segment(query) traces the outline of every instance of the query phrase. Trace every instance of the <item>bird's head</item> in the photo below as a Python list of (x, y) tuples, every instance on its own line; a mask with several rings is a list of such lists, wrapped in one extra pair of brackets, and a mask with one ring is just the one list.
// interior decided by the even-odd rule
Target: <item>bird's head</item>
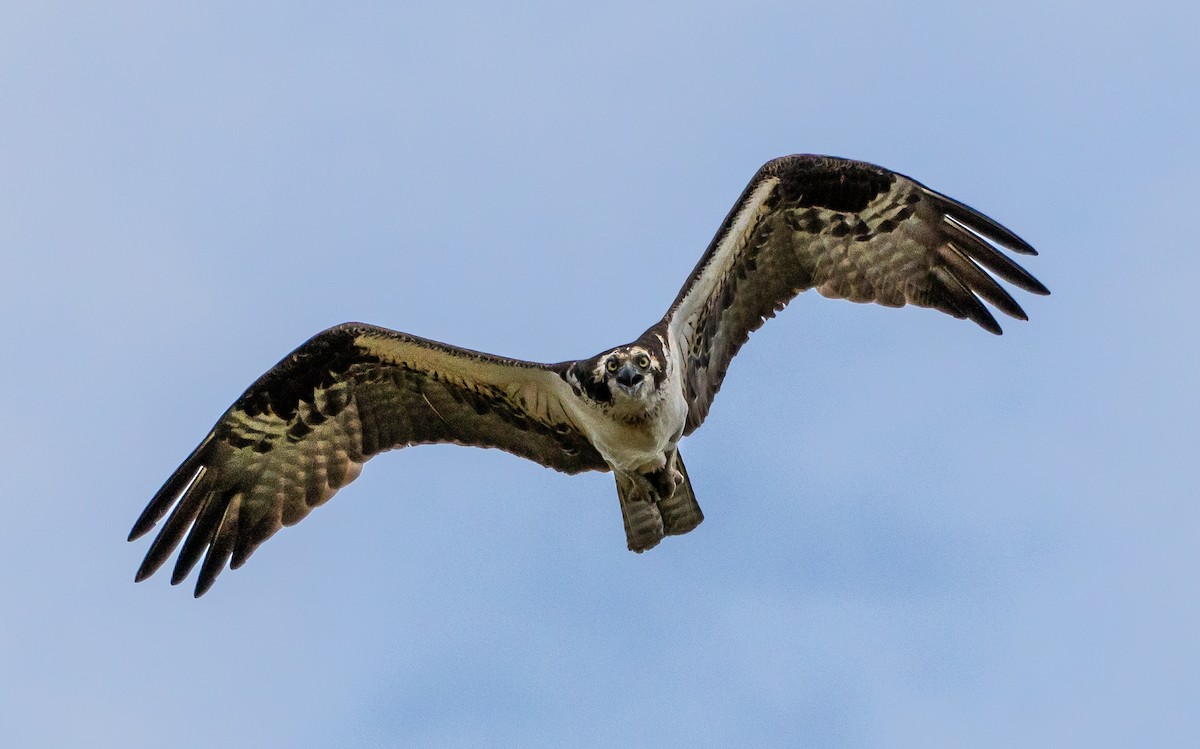
[(652, 401), (662, 380), (664, 371), (663, 363), (657, 354), (643, 346), (635, 344), (612, 349), (578, 365), (574, 375), (593, 400), (608, 402)]
[(618, 397), (624, 396), (635, 399), (643, 399), (652, 396), (656, 386), (655, 374), (661, 370), (661, 365), (650, 351), (640, 346), (635, 345), (616, 349), (601, 357), (599, 364), (613, 394)]

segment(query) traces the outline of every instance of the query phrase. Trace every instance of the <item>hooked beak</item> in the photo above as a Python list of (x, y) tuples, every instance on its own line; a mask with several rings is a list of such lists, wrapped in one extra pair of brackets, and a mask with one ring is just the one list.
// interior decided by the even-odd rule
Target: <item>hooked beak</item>
[(644, 378), (640, 371), (630, 363), (626, 362), (619, 370), (616, 377), (617, 384), (625, 393), (631, 396), (635, 395), (642, 383)]

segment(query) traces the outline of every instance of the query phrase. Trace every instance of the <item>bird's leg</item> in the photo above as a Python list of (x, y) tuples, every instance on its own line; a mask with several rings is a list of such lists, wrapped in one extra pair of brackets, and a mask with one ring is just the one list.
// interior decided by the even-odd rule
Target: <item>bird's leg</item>
[(644, 475), (654, 489), (659, 498), (666, 499), (673, 495), (677, 486), (683, 482), (683, 476), (676, 467), (677, 451), (671, 453), (662, 468)]
[(703, 514), (694, 496), (692, 487), (682, 460), (676, 449), (669, 454), (665, 466), (648, 478), (659, 490), (659, 497), (656, 503), (663, 522), (665, 535), (679, 535), (691, 531), (703, 521)]
[(628, 549), (639, 553), (658, 545), (664, 534), (663, 520), (656, 503), (659, 496), (650, 481), (644, 476), (634, 472), (616, 471), (616, 482), (627, 539)]

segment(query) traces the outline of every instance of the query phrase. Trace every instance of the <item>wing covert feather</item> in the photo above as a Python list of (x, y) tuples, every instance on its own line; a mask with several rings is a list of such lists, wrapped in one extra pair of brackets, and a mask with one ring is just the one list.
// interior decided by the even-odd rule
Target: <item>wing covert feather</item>
[(366, 460), (382, 451), (419, 444), (444, 443), (498, 448), (566, 473), (608, 469), (599, 454), (567, 414), (560, 400), (571, 391), (557, 371), (566, 365), (544, 365), (483, 354), (368, 325), (349, 323), (321, 332), (290, 354), (247, 389), (152, 499), (132, 529), (130, 541), (148, 532), (170, 511), (136, 576), (139, 581), (154, 573), (183, 541), (171, 580), (179, 584), (203, 557), (195, 595), (206, 592), (228, 561), (233, 569), (242, 565), (256, 547), (284, 526), (295, 524), (357, 476)]
[(826, 156), (796, 155), (770, 161), (759, 170), (732, 209), (663, 320), (675, 346), (681, 348), (689, 413), (686, 434), (702, 424), (731, 360), (750, 335), (800, 293), (813, 288), (826, 297), (898, 307), (910, 303), (972, 320), (991, 333), (1002, 333), (984, 301), (1013, 318), (1028, 319), (1018, 303), (987, 271), (1005, 281), (1034, 294), (1049, 294), (1047, 288), (993, 245), (1021, 254), (1036, 255), (1033, 247), (994, 220), (903, 175), (866, 163)]

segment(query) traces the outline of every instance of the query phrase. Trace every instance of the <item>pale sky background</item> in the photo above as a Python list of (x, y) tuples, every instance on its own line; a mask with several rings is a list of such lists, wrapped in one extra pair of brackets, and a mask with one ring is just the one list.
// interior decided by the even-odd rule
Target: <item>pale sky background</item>
[[(1104, 747), (1200, 745), (1200, 567), (1196, 207), (1200, 202), (1200, 12), (1195, 4), (1036, 2), (566, 4), (26, 3), (0, 8), (0, 313), (5, 391), (0, 447), (0, 744), (16, 747), (669, 746)], [(429, 446), (385, 455), (304, 524), (281, 532), (200, 601), (162, 576), (131, 582), (149, 540), (124, 542), (145, 502), (246, 385), (314, 331), (355, 319), (495, 353), (546, 361), (584, 357), (633, 338), (662, 314), (741, 189), (764, 160), (796, 151), (863, 158), (908, 174), (997, 218), (1042, 251), (1024, 263), (1055, 295), (1018, 295), (1032, 321), (1003, 320), (1003, 338), (926, 310), (890, 310), (804, 296), (753, 338), (735, 363), (706, 425), (681, 446), (707, 522), (640, 557), (627, 552), (611, 475), (564, 476), (500, 452)]]

